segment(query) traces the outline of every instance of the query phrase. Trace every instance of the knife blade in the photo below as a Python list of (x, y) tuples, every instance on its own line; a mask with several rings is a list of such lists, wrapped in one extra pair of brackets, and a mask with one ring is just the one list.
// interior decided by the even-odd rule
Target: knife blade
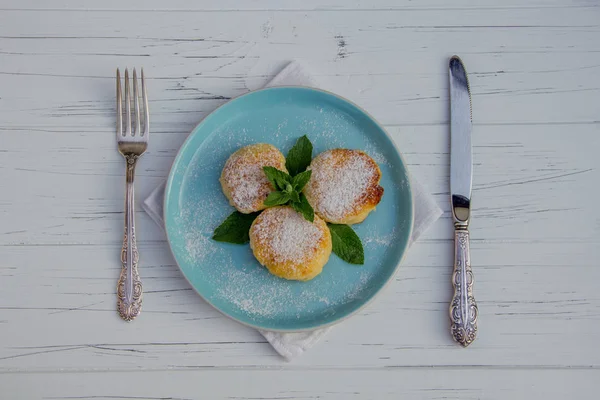
[(455, 246), (454, 269), (452, 280), (454, 288), (454, 295), (450, 305), (451, 333), (455, 341), (465, 347), (475, 340), (477, 333), (477, 325), (478, 309), (473, 294), (473, 275), (470, 262), (469, 230), (471, 193), (472, 189), (472, 149), (471, 144), (472, 122), (472, 111), (470, 89), (467, 74), (462, 60), (457, 56), (452, 56), (449, 62), (450, 114), (451, 155), (450, 180), (451, 206), (455, 229)]

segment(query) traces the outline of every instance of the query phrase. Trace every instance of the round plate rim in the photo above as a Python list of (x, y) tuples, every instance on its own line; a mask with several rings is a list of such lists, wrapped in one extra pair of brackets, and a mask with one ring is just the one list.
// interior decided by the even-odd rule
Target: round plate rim
[[(389, 285), (398, 271), (406, 255), (413, 230), (414, 220), (414, 201), (412, 184), (405, 159), (390, 135), (387, 131), (371, 114), (355, 103), (342, 96), (326, 90), (303, 86), (287, 85), (281, 86), (267, 87), (242, 94), (231, 99), (220, 105), (208, 114), (192, 129), (179, 149), (171, 165), (165, 187), (163, 201), (163, 215), (164, 227), (170, 252), (181, 273), (188, 283), (201, 298), (214, 309), (228, 318), (242, 324), (256, 329), (282, 333), (303, 332), (326, 328), (337, 324), (357, 314), (373, 302)], [(283, 89), (298, 89), (317, 92), (331, 96), (350, 104), (372, 121), (383, 133), (392, 145), (402, 164), (406, 173), (407, 181), (407, 188), (410, 204), (410, 221), (407, 238), (399, 258), (391, 274), (376, 291), (373, 295), (352, 311), (347, 314), (333, 320), (305, 328), (293, 329), (266, 327), (236, 318), (215, 305), (208, 299), (194, 286), (181, 267), (173, 249), (172, 239), (167, 228), (167, 206), (177, 164), (187, 146), (196, 134), (199, 128), (213, 115), (222, 108), (239, 99), (260, 92), (276, 91)]]

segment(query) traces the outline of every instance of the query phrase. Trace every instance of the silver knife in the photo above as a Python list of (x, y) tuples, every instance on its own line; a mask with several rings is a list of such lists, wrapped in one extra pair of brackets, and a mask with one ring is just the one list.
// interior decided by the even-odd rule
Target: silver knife
[(458, 56), (454, 56), (449, 60), (450, 100), (451, 162), (450, 186), (451, 196), (451, 206), (455, 229), (455, 247), (454, 270), (452, 277), (454, 293), (450, 307), (451, 333), (455, 341), (465, 347), (472, 343), (477, 334), (477, 325), (478, 309), (473, 294), (473, 275), (470, 263), (469, 231), (471, 191), (472, 187), (472, 155), (471, 140), (472, 122), (471, 99), (468, 78), (462, 61)]

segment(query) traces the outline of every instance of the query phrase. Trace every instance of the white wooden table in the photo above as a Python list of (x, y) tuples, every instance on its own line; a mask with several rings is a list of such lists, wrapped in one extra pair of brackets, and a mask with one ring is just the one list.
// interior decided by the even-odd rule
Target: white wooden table
[[(464, 399), (597, 398), (600, 387), (600, 213), (598, 203), (600, 131), (600, 8), (597, 0), (467, 0), (285, 1), (63, 1), (1, 0), (0, 5), (0, 398), (5, 399)], [(134, 323), (123, 323), (114, 309), (123, 221), (124, 163), (114, 143), (115, 103), (114, 68), (143, 65), (148, 76), (152, 122), (151, 146), (138, 168), (137, 203), (164, 179), (177, 150), (195, 123), (228, 99), (261, 86), (290, 59), (304, 59), (325, 87), (359, 103), (389, 129), (413, 172), (430, 189), (446, 213), (410, 251), (393, 284), (368, 309), (334, 329), (324, 342), (292, 363), (285, 363), (257, 332), (225, 318), (202, 301), (188, 285), (173, 262), (160, 229), (138, 207), (137, 222), (145, 296), (143, 313)], [(458, 348), (449, 336), (447, 308), (451, 295), (452, 229), (448, 204), (449, 154), (447, 60), (454, 52), (463, 58), (470, 73), (474, 123), (474, 217), (471, 228), (475, 289), (480, 309), (480, 337), (467, 349)]]

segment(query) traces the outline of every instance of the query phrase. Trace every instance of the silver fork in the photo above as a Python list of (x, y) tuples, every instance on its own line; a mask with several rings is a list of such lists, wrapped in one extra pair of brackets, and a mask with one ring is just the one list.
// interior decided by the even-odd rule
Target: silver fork
[[(120, 317), (127, 321), (133, 320), (141, 312), (142, 298), (142, 286), (138, 268), (139, 253), (138, 253), (135, 234), (134, 177), (137, 160), (147, 150), (149, 135), (149, 109), (143, 70), (141, 70), (141, 91), (143, 114), (140, 119), (140, 96), (136, 71), (134, 67), (133, 72), (134, 126), (132, 123), (131, 94), (128, 69), (125, 70), (125, 109), (123, 109), (120, 73), (118, 68), (116, 73), (117, 81), (116, 85), (117, 109), (117, 136), (118, 150), (124, 157), (126, 161), (126, 190), (125, 213), (125, 229), (123, 245), (121, 253), (122, 268), (117, 287), (118, 300), (117, 304)], [(123, 131), (123, 112), (126, 117), (125, 131)], [(143, 124), (143, 131), (140, 129)]]

